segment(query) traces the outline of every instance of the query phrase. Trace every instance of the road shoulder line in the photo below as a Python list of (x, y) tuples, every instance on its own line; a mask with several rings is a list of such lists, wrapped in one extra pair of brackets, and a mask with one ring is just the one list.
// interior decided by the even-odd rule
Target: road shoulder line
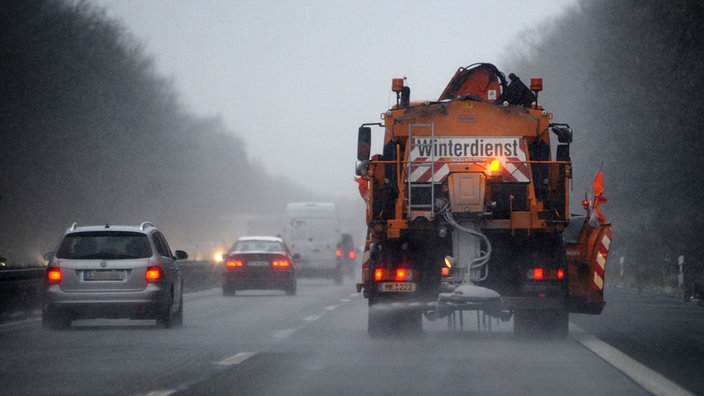
[(602, 359), (616, 368), (653, 395), (672, 396), (678, 395), (685, 396), (695, 395), (665, 377), (633, 359), (622, 352), (580, 328), (572, 323), (570, 323), (570, 333), (577, 341)]

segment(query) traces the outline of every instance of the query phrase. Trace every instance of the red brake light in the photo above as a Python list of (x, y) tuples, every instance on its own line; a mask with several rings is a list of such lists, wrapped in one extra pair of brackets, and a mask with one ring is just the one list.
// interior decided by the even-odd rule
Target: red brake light
[(377, 268), (374, 272), (374, 281), (407, 281), (413, 280), (414, 272), (412, 270), (405, 268), (390, 269), (386, 268)]
[(228, 258), (226, 261), (226, 266), (230, 268), (242, 267), (244, 264), (242, 260), (238, 260), (234, 258)]
[(353, 251), (349, 251), (348, 256), (350, 259), (354, 259), (356, 256), (355, 252)]
[(395, 280), (400, 281), (406, 280), (407, 278), (407, 273), (406, 269), (402, 268), (398, 268), (396, 271), (396, 273)]
[(545, 281), (552, 280), (565, 280), (565, 270), (562, 268), (532, 268), (527, 271), (527, 279), (540, 281), (545, 280)]
[(51, 284), (59, 284), (62, 279), (62, 274), (60, 268), (56, 267), (51, 267), (47, 269), (47, 281)]
[(148, 266), (145, 276), (147, 282), (152, 283), (157, 281), (161, 279), (162, 275), (162, 271), (161, 267), (157, 266), (150, 266), (149, 268)]
[(290, 262), (287, 260), (283, 259), (281, 260), (274, 260), (272, 263), (273, 266), (279, 268), (285, 268), (290, 267)]
[(342, 257), (342, 250), (340, 249), (336, 249), (336, 256), (338, 257)]
[(533, 269), (533, 279), (538, 280), (542, 280), (544, 277), (544, 273), (542, 268), (537, 268)]

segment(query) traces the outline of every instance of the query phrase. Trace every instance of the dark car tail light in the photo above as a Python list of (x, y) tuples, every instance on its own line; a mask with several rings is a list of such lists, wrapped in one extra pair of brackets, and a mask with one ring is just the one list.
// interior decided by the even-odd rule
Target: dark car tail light
[(62, 279), (62, 275), (61, 271), (59, 267), (50, 267), (47, 269), (46, 278), (48, 283), (51, 284), (56, 284), (60, 283)]
[(153, 283), (158, 281), (162, 278), (163, 274), (161, 267), (157, 266), (151, 266), (149, 267), (148, 267), (146, 272), (145, 277), (148, 283)]
[(235, 256), (231, 256), (226, 258), (225, 264), (227, 268), (236, 268), (243, 267), (244, 265), (244, 260), (239, 257)]
[(273, 267), (278, 268), (289, 268), (291, 265), (290, 261), (287, 259), (276, 259), (272, 261), (272, 263)]

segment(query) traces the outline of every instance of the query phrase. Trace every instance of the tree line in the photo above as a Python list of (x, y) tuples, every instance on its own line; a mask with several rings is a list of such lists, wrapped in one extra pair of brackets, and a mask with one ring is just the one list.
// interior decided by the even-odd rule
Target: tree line
[(564, 15), (523, 33), (512, 46), (510, 62), (521, 73), (543, 76), (545, 89), (540, 99), (556, 116), (557, 120), (570, 123), (576, 133), (571, 152), (575, 170), (572, 212), (580, 212), (578, 203), (591, 188), (591, 182), (597, 170), (603, 168), (608, 202), (601, 207), (613, 225), (614, 237), (609, 264), (612, 269), (619, 269), (622, 256), (629, 281), (671, 287), (678, 271), (678, 256), (684, 256), (686, 273), (690, 282), (702, 276), (704, 257), (703, 221), (704, 205), (700, 198), (704, 192), (704, 158), (701, 126), (704, 122), (702, 99), (704, 90), (704, 1), (678, 0), (582, 0)]
[(118, 223), (133, 224), (150, 219), (175, 240), (185, 240), (194, 235), (205, 240), (218, 237), (228, 225), (224, 218), (237, 213), (263, 213), (283, 211), (285, 201), (310, 195), (288, 181), (268, 175), (249, 158), (238, 135), (229, 130), (219, 117), (199, 117), (192, 114), (181, 104), (173, 82), (157, 74), (153, 60), (138, 41), (119, 23), (108, 18), (102, 10), (84, 1), (25, 0), (1, 2), (0, 9), (0, 173), (0, 254), (20, 262), (42, 262), (41, 256), (70, 224)]

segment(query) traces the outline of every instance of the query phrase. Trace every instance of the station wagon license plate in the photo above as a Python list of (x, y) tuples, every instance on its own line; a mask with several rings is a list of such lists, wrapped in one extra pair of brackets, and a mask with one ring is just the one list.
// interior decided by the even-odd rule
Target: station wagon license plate
[(125, 279), (125, 271), (119, 270), (90, 270), (86, 271), (83, 271), (83, 281), (121, 281)]
[(379, 290), (382, 292), (416, 292), (416, 284), (409, 282), (384, 282), (379, 285)]

